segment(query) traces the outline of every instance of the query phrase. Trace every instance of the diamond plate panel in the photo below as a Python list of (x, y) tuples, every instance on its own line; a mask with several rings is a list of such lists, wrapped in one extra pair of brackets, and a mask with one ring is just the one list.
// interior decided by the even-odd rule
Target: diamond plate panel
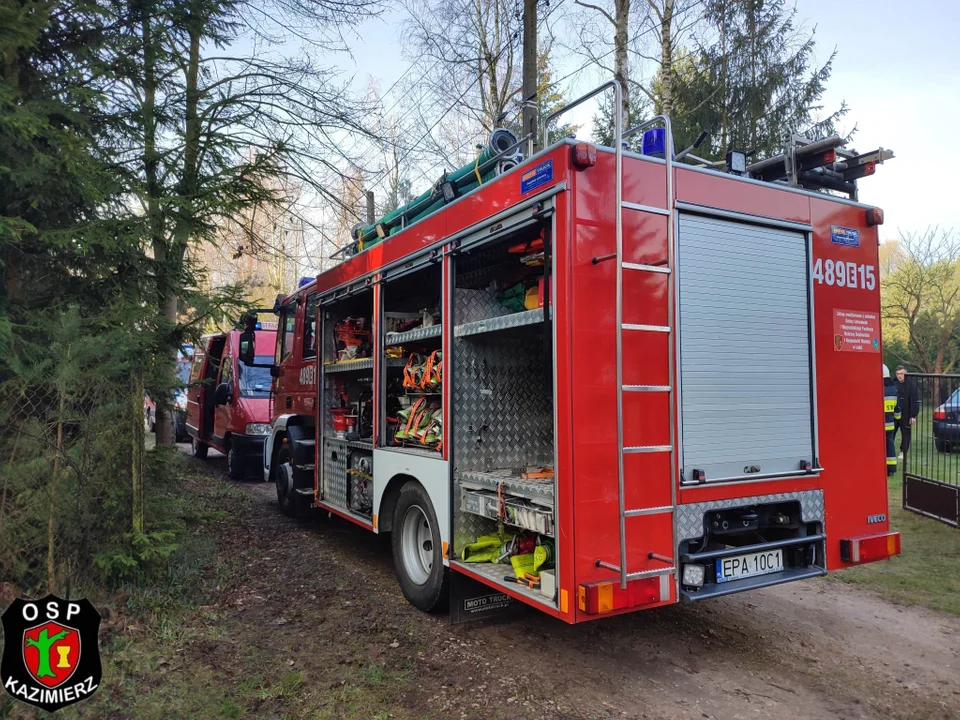
[(554, 464), (552, 392), (545, 385), (542, 333), (532, 328), (529, 334), (522, 337), (479, 335), (454, 341), (454, 379), (453, 396), (456, 418), (453, 429), (455, 471), (475, 470), (480, 471)]
[(511, 311), (499, 304), (494, 295), (485, 290), (478, 290), (466, 288), (456, 288), (454, 296), (454, 309), (455, 325), (459, 325), (511, 314)]
[(824, 499), (822, 489), (792, 493), (784, 493), (679, 505), (675, 509), (677, 544), (683, 541), (702, 537), (704, 533), (704, 514), (709, 511), (733, 508), (756, 504), (765, 504), (799, 500), (801, 509), (801, 517), (804, 522), (824, 522)]
[(324, 439), (323, 468), (323, 498), (326, 503), (347, 509), (347, 461), (348, 447), (346, 442), (329, 439)]
[(385, 344), (387, 346), (401, 345), (406, 343), (410, 343), (430, 338), (439, 338), (441, 334), (441, 325), (437, 324), (432, 326), (416, 328), (407, 332), (397, 333), (390, 333), (386, 335)]
[(502, 315), (497, 317), (470, 322), (456, 326), (454, 331), (455, 337), (463, 337), (483, 333), (516, 328), (543, 322), (543, 308), (529, 310)]

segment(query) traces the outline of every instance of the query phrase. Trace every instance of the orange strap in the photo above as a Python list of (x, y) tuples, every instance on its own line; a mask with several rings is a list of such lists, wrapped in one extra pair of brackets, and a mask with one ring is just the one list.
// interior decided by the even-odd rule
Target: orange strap
[[(420, 389), (426, 389), (429, 385), (434, 384), (432, 380), (435, 368), (437, 353), (438, 355), (439, 350), (435, 350), (428, 357), (420, 384)], [(439, 384), (440, 380), (440, 373), (439, 371), (440, 365), (436, 364), (436, 370), (437, 380), (436, 384)]]
[(407, 423), (404, 430), (405, 434), (409, 435), (411, 427), (416, 427), (414, 419), (418, 409), (424, 402), (424, 398), (419, 398), (412, 406), (409, 413)]

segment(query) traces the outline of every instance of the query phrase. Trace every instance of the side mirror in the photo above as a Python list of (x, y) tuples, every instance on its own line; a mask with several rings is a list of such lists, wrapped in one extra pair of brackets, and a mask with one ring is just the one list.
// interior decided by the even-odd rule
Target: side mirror
[(278, 365), (271, 365), (269, 370), (271, 377), (275, 378), (279, 378), (280, 374)]
[(222, 383), (216, 387), (214, 395), (214, 402), (216, 406), (228, 404), (231, 394), (231, 388), (229, 383)]
[(256, 348), (255, 347), (255, 330), (247, 329), (240, 334), (239, 343), (240, 347), (239, 354), (239, 360), (246, 365), (253, 365), (255, 361)]

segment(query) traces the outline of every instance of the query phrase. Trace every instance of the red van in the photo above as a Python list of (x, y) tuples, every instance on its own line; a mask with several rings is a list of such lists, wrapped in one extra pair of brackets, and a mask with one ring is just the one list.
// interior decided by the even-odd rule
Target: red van
[[(205, 458), (209, 447), (213, 447), (227, 456), (228, 474), (232, 479), (241, 479), (250, 471), (262, 469), (262, 456), (265, 437), (270, 433), (270, 394), (272, 380), (269, 367), (274, 361), (273, 355), (256, 356), (256, 365), (251, 367), (238, 361), (241, 331), (205, 335), (193, 357), (187, 393), (187, 412), (186, 425), (195, 458)], [(275, 323), (257, 323), (256, 347), (273, 350), (276, 343)]]

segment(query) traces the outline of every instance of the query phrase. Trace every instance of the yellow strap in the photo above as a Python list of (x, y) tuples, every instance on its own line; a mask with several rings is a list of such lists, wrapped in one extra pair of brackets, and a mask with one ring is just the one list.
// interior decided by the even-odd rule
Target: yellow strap
[(478, 169), (480, 156), (480, 153), (478, 153), (476, 160), (474, 171), (478, 181), (478, 185), (482, 185), (482, 178), (480, 174)]

